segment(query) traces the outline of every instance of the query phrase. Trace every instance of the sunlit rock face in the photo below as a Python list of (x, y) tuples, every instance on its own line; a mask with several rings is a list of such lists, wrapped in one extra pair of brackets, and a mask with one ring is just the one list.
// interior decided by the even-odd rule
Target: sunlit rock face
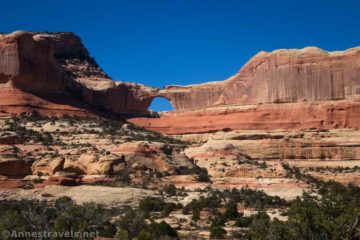
[(154, 97), (168, 98), (176, 110), (155, 119), (144, 118), (130, 120), (147, 128), (171, 134), (216, 131), (226, 129), (274, 129), (333, 128), (359, 128), (360, 70), (360, 47), (337, 52), (329, 52), (313, 47), (301, 49), (277, 50), (270, 53), (260, 51), (232, 77), (224, 81), (185, 86), (169, 86), (163, 89), (152, 88), (140, 84), (114, 81), (100, 68), (83, 45), (80, 38), (72, 33), (38, 33), (18, 31), (7, 35), (0, 35), (0, 114), (18, 113), (36, 111), (46, 114), (77, 114), (86, 115), (90, 114), (140, 116), (149, 116), (148, 108)]
[(353, 99), (358, 99), (360, 96), (360, 48), (355, 48), (337, 52), (327, 52), (315, 47), (309, 47), (302, 49), (277, 50), (270, 53), (266, 52), (261, 52), (256, 55), (245, 65), (241, 69), (237, 74), (222, 82), (213, 82), (202, 84), (186, 86), (170, 86), (159, 92), (170, 100), (176, 109), (185, 109), (211, 107), (216, 105), (235, 104), (285, 103), (332, 100)]
[(161, 95), (169, 99), (177, 110), (164, 115), (159, 119), (134, 119), (133, 122), (146, 128), (170, 134), (179, 134), (212, 132), (222, 130), (263, 129), (267, 130), (282, 129), (310, 129), (359, 128), (360, 70), (360, 48), (354, 48), (339, 52), (327, 52), (314, 47), (309, 47), (303, 49), (277, 50), (270, 53), (262, 52), (256, 55), (234, 76), (222, 82), (214, 82), (196, 85), (184, 86), (171, 86), (159, 91)]
[(129, 121), (148, 129), (174, 135), (197, 133), (206, 133), (220, 131), (243, 130), (274, 130), (278, 129), (287, 130), (320, 129), (334, 129), (347, 128), (360, 129), (360, 102), (350, 101), (323, 101), (321, 102), (293, 103), (252, 105), (240, 106), (226, 106), (200, 109), (191, 111), (171, 112), (164, 114), (159, 118), (134, 118)]

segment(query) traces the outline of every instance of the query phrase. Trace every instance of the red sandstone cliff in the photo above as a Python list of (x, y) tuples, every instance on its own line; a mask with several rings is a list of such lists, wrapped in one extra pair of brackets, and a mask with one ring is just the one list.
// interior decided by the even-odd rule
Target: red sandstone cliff
[(138, 84), (113, 81), (102, 71), (83, 45), (79, 37), (71, 33), (35, 33), (19, 31), (6, 35), (0, 35), (0, 111), (16, 113), (33, 110), (49, 112), (62, 112), (66, 113), (83, 112), (103, 112), (119, 114), (129, 114), (133, 115), (146, 114), (153, 95), (157, 90)]
[(329, 100), (360, 99), (360, 48), (353, 48), (345, 51), (329, 52), (313, 47), (308, 47), (303, 49), (277, 50), (270, 53), (266, 52), (261, 52), (251, 58), (247, 64), (243, 66), (237, 74), (222, 82), (212, 82), (203, 84), (184, 86), (170, 86), (165, 89), (160, 91), (160, 94), (170, 100), (176, 109), (185, 109), (211, 107), (217, 105), (240, 104), (280, 103), (303, 102)]
[(134, 123), (149, 129), (169, 134), (202, 133), (222, 130), (259, 129), (269, 130), (278, 129), (307, 129), (360, 128), (360, 47), (337, 52), (327, 52), (314, 47), (310, 47), (299, 50), (277, 50), (270, 53), (261, 52), (252, 58), (237, 74), (225, 81), (186, 86), (171, 86), (159, 91), (160, 95), (169, 99), (178, 111), (168, 113), (157, 119), (149, 119), (141, 118), (130, 120)]
[(256, 55), (245, 64), (236, 75), (224, 81), (185, 86), (170, 86), (161, 90), (138, 84), (114, 81), (102, 71), (83, 45), (79, 37), (71, 33), (35, 33), (19, 31), (6, 35), (0, 35), (0, 113), (16, 113), (34, 111), (56, 114), (73, 113), (82, 114), (97, 113), (124, 114), (136, 116), (148, 114), (148, 107), (154, 97), (161, 96), (169, 99), (177, 110), (167, 114), (158, 119), (138, 118), (130, 121), (147, 128), (173, 134), (215, 131), (226, 129), (293, 129), (316, 128), (320, 129), (339, 128), (359, 128), (360, 70), (360, 47), (337, 52), (327, 52), (314, 47), (286, 50), (277, 50), (270, 53), (262, 52)]

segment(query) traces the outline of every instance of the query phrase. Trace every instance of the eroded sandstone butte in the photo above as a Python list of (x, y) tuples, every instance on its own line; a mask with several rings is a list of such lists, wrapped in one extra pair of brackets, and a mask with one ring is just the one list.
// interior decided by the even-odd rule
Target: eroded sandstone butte
[(6, 35), (0, 35), (0, 112), (5, 113), (17, 113), (35, 111), (56, 114), (90, 114), (88, 112), (139, 115), (146, 114), (153, 95), (158, 90), (138, 84), (114, 81), (102, 71), (83, 45), (79, 37), (71, 33), (37, 33), (19, 31)]

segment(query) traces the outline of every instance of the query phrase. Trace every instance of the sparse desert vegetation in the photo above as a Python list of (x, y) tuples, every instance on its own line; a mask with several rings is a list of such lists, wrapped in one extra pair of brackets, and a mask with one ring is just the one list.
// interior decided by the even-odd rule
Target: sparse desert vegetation
[[(40, 229), (68, 231), (99, 231), (100, 236), (118, 239), (186, 239), (190, 238), (205, 239), (298, 239), (302, 237), (321, 239), (356, 239), (358, 235), (356, 222), (359, 214), (359, 188), (354, 185), (346, 185), (318, 178), (316, 174), (352, 174), (358, 171), (358, 166), (338, 166), (300, 167), (286, 161), (267, 161), (251, 158), (233, 145), (207, 147), (206, 154), (200, 155), (194, 150), (203, 147), (194, 141), (185, 142), (172, 137), (139, 128), (123, 120), (68, 116), (60, 117), (48, 117), (32, 114), (1, 118), (1, 158), (0, 171), (7, 176), (2, 178), (3, 187), (14, 185), (19, 187), (1, 195), (0, 207), (4, 213), (0, 220), (0, 230), (8, 228), (30, 230)], [(18, 175), (23, 176), (22, 180), (13, 179), (8, 173), (12, 166), (17, 166)], [(90, 197), (82, 190), (85, 186), (88, 194), (102, 192), (102, 199)], [(127, 192), (123, 199), (117, 199), (114, 194), (120, 191)], [(283, 191), (292, 186), (301, 190), (296, 193)], [(75, 191), (69, 191), (63, 185), (70, 186)], [(23, 197), (30, 196), (30, 200), (19, 200)], [(272, 186), (278, 188), (274, 193)], [(79, 225), (83, 220), (86, 225)], [(27, 213), (29, 208), (35, 210)], [(67, 197), (61, 197), (67, 192)], [(15, 217), (15, 222), (9, 220)]]

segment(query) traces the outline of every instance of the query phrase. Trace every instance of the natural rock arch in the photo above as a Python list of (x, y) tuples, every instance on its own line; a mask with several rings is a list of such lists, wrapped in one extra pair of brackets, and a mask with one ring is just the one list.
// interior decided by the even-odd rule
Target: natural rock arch
[(154, 96), (151, 101), (149, 105), (148, 110), (152, 110), (158, 112), (174, 110), (175, 108), (170, 99), (166, 97), (160, 95), (158, 96)]

